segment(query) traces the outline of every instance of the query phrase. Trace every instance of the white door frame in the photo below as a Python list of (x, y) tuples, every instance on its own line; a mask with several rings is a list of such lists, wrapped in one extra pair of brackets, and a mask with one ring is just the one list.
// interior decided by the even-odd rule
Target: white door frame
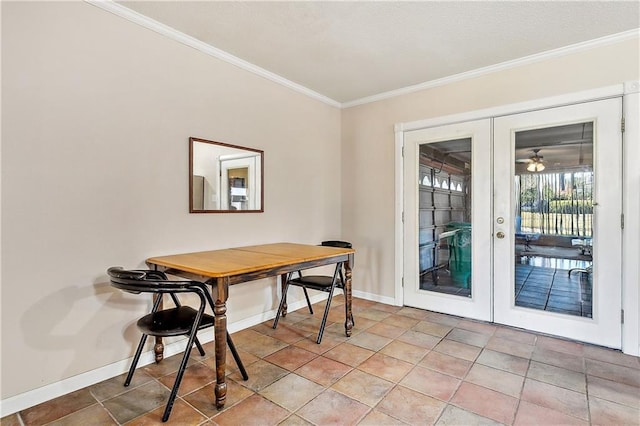
[(469, 112), (399, 124), (395, 126), (395, 241), (395, 304), (401, 306), (404, 302), (402, 283), (403, 275), (403, 228), (402, 219), (404, 200), (404, 193), (402, 149), (404, 144), (404, 132), (414, 130), (481, 119), (585, 102), (623, 96), (624, 113), (626, 121), (626, 128), (623, 137), (624, 144), (623, 153), (624, 168), (623, 175), (623, 212), (627, 218), (623, 232), (622, 306), (625, 313), (625, 320), (622, 327), (622, 352), (632, 355), (640, 356), (640, 283), (640, 268), (637, 261), (640, 255), (640, 220), (638, 216), (640, 205), (638, 198), (640, 191), (640, 171), (634, 163), (640, 156), (640, 124), (638, 118), (640, 114), (640, 83), (636, 81), (591, 90)]
[(622, 284), (622, 306), (624, 313), (624, 321), (622, 331), (622, 351), (628, 354), (640, 356), (640, 283), (640, 232), (640, 169), (636, 161), (640, 156), (640, 100), (640, 81), (625, 82), (623, 101), (623, 113), (625, 117), (625, 130), (623, 137), (623, 214), (626, 219), (623, 231)]

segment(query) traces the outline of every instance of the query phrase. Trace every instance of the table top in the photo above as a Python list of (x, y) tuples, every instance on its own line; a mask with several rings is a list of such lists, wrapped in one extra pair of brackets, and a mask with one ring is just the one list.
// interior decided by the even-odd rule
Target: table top
[(286, 265), (332, 258), (355, 253), (354, 249), (291, 243), (272, 243), (274, 244), (257, 245), (226, 249), (154, 257), (147, 259), (147, 263), (175, 269), (213, 278), (217, 278), (245, 274)]

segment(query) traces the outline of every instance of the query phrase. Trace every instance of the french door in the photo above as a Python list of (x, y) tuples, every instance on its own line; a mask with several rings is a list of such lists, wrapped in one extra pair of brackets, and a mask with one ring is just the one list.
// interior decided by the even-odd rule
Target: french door
[(621, 98), (605, 100), (412, 131), (404, 133), (404, 285), (404, 305), (514, 326), (616, 348), (621, 348), (621, 234), (620, 223), (622, 186), (621, 159)]
[[(494, 230), (493, 245), (494, 321), (515, 326), (615, 348), (621, 348), (621, 285), (622, 137), (621, 133), (622, 101), (617, 98), (496, 118), (494, 122)], [(539, 164), (543, 165), (543, 170), (535, 171)]]
[(490, 278), (491, 266), (491, 196), (491, 120), (481, 120), (405, 133), (404, 148), (404, 179), (405, 185), (404, 228), (404, 305), (488, 321), (491, 320), (491, 309), (492, 291)]

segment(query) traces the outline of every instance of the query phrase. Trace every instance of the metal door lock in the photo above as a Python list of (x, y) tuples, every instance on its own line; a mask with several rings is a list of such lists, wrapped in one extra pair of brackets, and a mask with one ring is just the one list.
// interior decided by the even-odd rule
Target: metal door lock
[(503, 239), (505, 237), (505, 233), (501, 231), (499, 231), (496, 233), (496, 237), (500, 239)]
[(503, 224), (504, 222), (504, 218), (502, 217), (498, 217), (497, 220), (496, 220), (498, 224)]

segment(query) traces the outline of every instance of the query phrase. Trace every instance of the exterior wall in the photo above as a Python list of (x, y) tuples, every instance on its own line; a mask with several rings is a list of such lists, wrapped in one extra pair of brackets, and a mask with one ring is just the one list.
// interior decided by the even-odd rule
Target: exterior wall
[[(134, 322), (149, 306), (142, 298), (126, 297), (110, 287), (105, 273), (108, 266), (142, 267), (149, 256), (282, 241), (312, 243), (341, 237), (340, 110), (307, 97), (176, 42), (84, 2), (2, 2), (2, 18), (2, 396), (6, 399), (131, 357), (139, 336)], [(260, 214), (188, 214), (188, 138), (192, 136), (265, 150), (265, 212)], [(273, 278), (231, 288), (228, 310), (229, 326), (277, 308), (278, 299)]]

